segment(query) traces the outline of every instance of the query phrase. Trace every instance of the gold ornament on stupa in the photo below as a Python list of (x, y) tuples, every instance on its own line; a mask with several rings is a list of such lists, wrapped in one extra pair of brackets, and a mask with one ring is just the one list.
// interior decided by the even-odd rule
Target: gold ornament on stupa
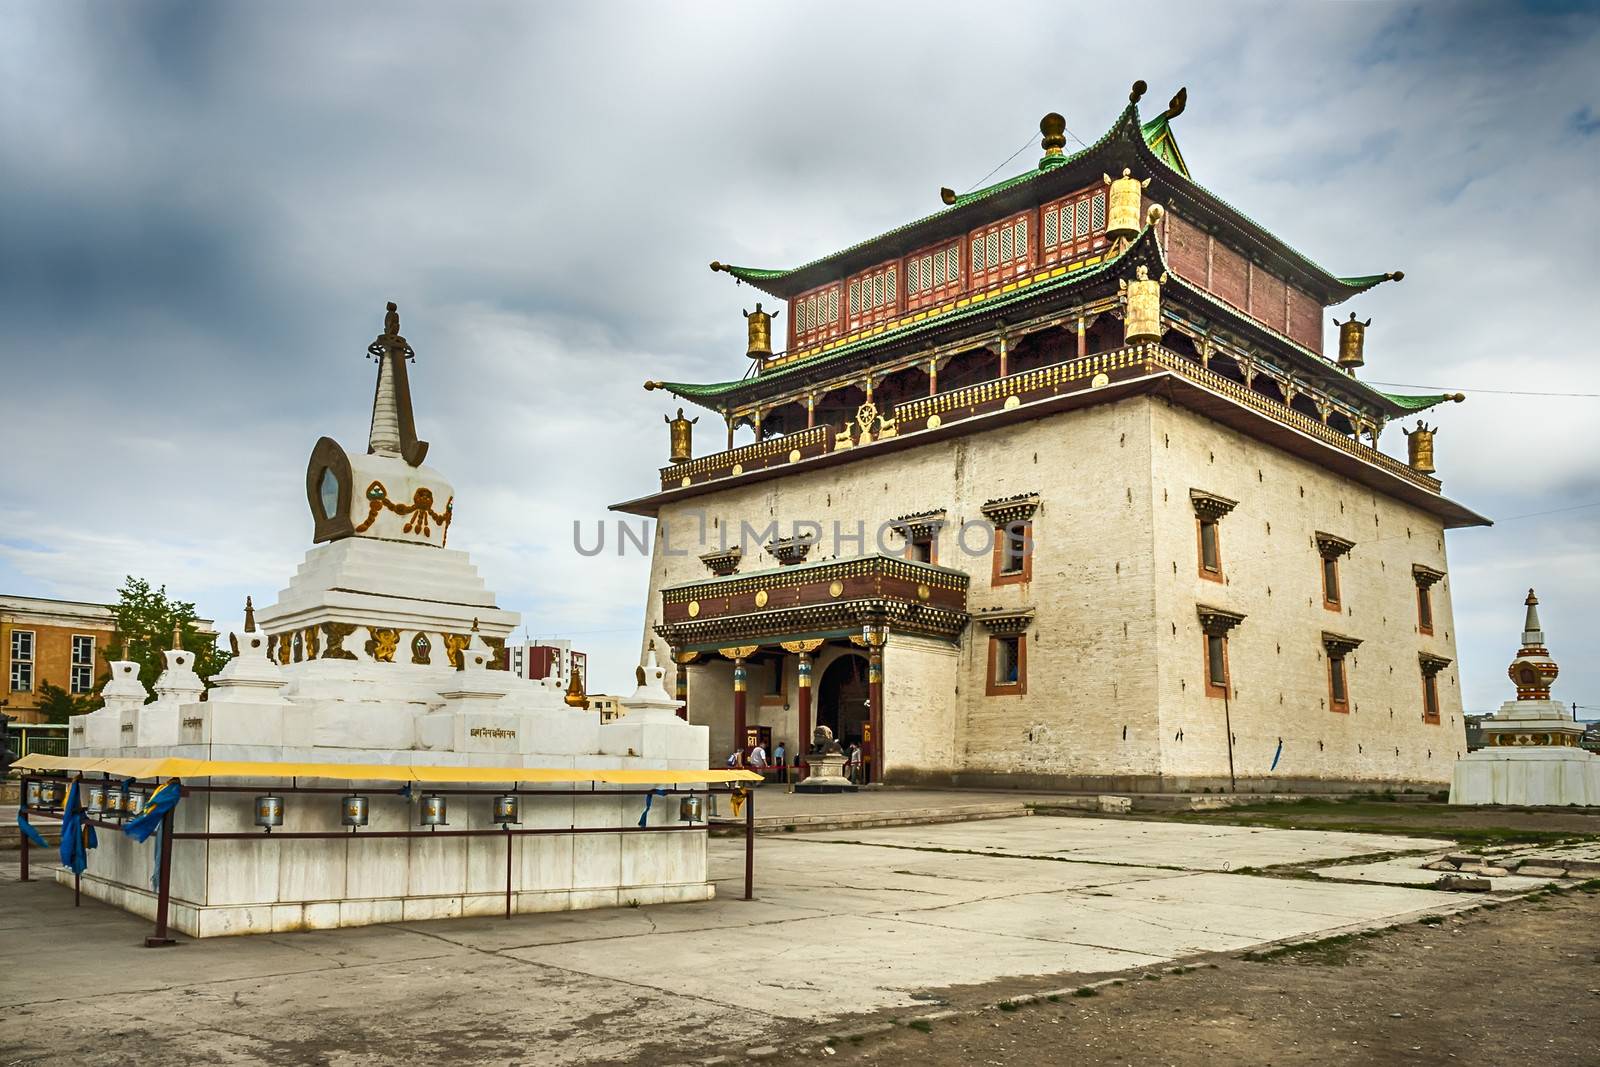
[(570, 707), (586, 709), (591, 705), (585, 693), (584, 681), (581, 668), (574, 665), (571, 672), (571, 678), (563, 701)]
[(1052, 112), (1041, 118), (1039, 128), (1042, 135), (1041, 145), (1044, 154), (1038, 165), (1041, 170), (1065, 162), (1064, 149), (1066, 143), (1065, 132), (1065, 118), (1058, 113)]

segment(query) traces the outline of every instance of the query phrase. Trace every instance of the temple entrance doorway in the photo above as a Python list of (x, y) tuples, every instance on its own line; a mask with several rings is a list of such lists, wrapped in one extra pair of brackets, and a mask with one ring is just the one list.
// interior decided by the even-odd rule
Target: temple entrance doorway
[(869, 717), (868, 659), (864, 655), (848, 653), (832, 661), (823, 673), (818, 692), (816, 723), (829, 726), (838, 742), (848, 750), (850, 743), (863, 744)]

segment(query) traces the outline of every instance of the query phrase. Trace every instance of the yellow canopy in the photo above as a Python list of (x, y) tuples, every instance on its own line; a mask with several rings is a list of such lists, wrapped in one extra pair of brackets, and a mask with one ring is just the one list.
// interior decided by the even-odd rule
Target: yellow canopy
[(33, 752), (12, 764), (15, 769), (48, 772), (101, 772), (120, 777), (141, 779), (219, 777), (264, 778), (295, 778), (432, 783), (595, 783), (640, 785), (752, 782), (761, 780), (761, 775), (747, 770), (587, 769), (557, 768), (386, 765), (375, 764), (206, 760), (176, 757), (146, 758), (93, 758), (53, 756)]

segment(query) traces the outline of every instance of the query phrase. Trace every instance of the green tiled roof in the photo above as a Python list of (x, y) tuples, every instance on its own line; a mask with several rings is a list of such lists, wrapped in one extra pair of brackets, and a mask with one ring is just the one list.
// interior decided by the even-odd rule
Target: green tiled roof
[(1460, 402), (1466, 398), (1460, 393), (1417, 395), (1405, 395), (1380, 392), (1383, 397), (1407, 412), (1419, 412), (1445, 402)]
[(777, 297), (788, 298), (798, 294), (794, 284), (783, 284), (800, 274), (925, 225), (972, 204), (1038, 180), (1070, 164), (1090, 156), (1130, 129), (1138, 129), (1144, 148), (1176, 177), (1179, 187), (1186, 185), (1259, 231), (1262, 236), (1313, 275), (1322, 278), (1331, 290), (1343, 290), (1346, 299), (1389, 279), (1400, 280), (1401, 272), (1349, 277), (1334, 276), (1232, 205), (1193, 180), (1174, 137), (1168, 111), (1141, 125), (1136, 103), (1129, 103), (1099, 140), (1072, 154), (988, 186), (956, 197), (954, 202), (943, 209), (797, 267), (788, 269), (760, 268), (714, 263), (711, 268), (726, 272)]
[(703, 403), (727, 395), (742, 386), (758, 383), (765, 385), (800, 371), (815, 367), (868, 347), (876, 347), (920, 328), (942, 326), (1011, 305), (1029, 297), (1053, 291), (1102, 274), (1123, 261), (1144, 243), (1149, 242), (1160, 262), (1160, 251), (1148, 227), (1118, 257), (1110, 258), (1092, 267), (1081, 268), (1056, 278), (1022, 287), (1002, 296), (989, 298), (965, 308), (934, 317), (904, 324), (866, 338), (862, 338), (752, 378), (743, 378), (727, 382), (702, 384), (663, 382), (657, 386), (683, 399)]

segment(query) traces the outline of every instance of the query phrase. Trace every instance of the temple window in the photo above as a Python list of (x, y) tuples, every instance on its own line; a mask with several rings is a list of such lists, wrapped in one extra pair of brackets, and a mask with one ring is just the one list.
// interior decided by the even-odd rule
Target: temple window
[(1020, 694), (1026, 691), (1026, 636), (1022, 634), (997, 634), (990, 637), (989, 646), (989, 668), (986, 689), (986, 695)]
[(1029, 251), (1028, 216), (1023, 214), (974, 232), (969, 239), (969, 276), (972, 289), (979, 289), (1025, 272), (1030, 264)]
[(1340, 611), (1342, 607), (1339, 560), (1354, 547), (1354, 543), (1330, 534), (1319, 532), (1313, 536), (1321, 561), (1322, 590), (1324, 607), (1332, 611)]
[(1198, 573), (1200, 577), (1212, 581), (1223, 582), (1223, 575), (1220, 551), (1220, 519), (1229, 513), (1237, 505), (1236, 501), (1199, 490), (1190, 489), (1190, 498), (1196, 514), (1197, 534)]
[(898, 311), (898, 270), (895, 264), (887, 264), (849, 279), (848, 287), (848, 331), (892, 317)]
[(1438, 674), (1451, 662), (1448, 658), (1440, 657), (1426, 653), (1419, 653), (1419, 664), (1422, 676), (1423, 698), (1423, 721), (1428, 724), (1438, 725), (1441, 721), (1437, 679)]
[(956, 242), (935, 250), (926, 250), (909, 256), (906, 261), (906, 301), (908, 309), (920, 308), (959, 294), (961, 285), (960, 243)]
[(840, 286), (834, 285), (797, 297), (793, 303), (791, 327), (794, 332), (794, 346), (803, 346), (837, 337), (840, 332)]
[(1198, 604), (1197, 611), (1203, 637), (1202, 647), (1205, 691), (1208, 697), (1229, 697), (1231, 685), (1228, 656), (1228, 633), (1245, 619), (1244, 615)]
[(1416, 588), (1418, 623), (1418, 633), (1431, 636), (1434, 632), (1434, 618), (1431, 597), (1431, 587), (1444, 577), (1443, 573), (1419, 564), (1413, 566), (1413, 577)]
[(1033, 554), (1033, 516), (1039, 505), (1039, 497), (1035, 494), (1023, 494), (1019, 496), (989, 501), (982, 506), (983, 513), (995, 526), (991, 585), (1023, 583), (1031, 580), (1031, 565)]
[(1328, 690), (1330, 710), (1340, 713), (1348, 713), (1350, 709), (1350, 697), (1345, 658), (1361, 644), (1362, 640), (1324, 632), (1322, 639), (1327, 655)]
[(1086, 190), (1045, 206), (1042, 217), (1043, 235), (1041, 250), (1044, 262), (1087, 253), (1105, 244), (1104, 232), (1106, 223), (1106, 193), (1103, 187), (1097, 191)]

